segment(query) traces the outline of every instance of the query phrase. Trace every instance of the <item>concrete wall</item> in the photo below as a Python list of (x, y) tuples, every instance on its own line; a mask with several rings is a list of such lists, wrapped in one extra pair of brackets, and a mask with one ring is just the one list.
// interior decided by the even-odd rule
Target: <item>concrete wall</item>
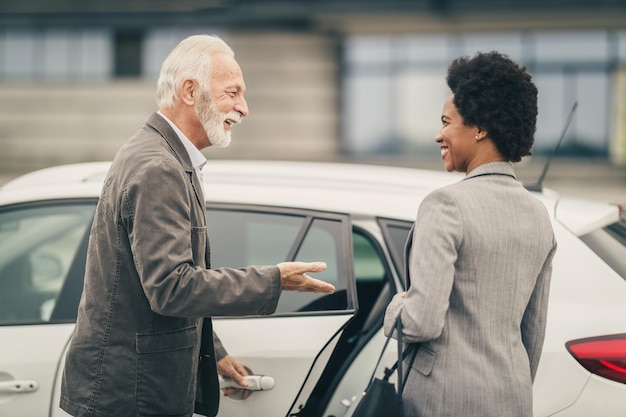
[[(242, 124), (234, 127), (232, 145), (227, 149), (209, 149), (204, 152), (209, 158), (312, 159), (335, 159), (339, 148), (338, 72), (333, 39), (318, 35), (256, 33), (231, 35), (225, 39), (233, 48), (244, 73), (250, 114)], [(123, 142), (139, 128), (156, 108), (154, 96), (155, 83), (151, 81), (112, 81), (98, 84), (40, 83), (0, 84), (0, 173), (7, 175), (64, 163), (111, 159)]]

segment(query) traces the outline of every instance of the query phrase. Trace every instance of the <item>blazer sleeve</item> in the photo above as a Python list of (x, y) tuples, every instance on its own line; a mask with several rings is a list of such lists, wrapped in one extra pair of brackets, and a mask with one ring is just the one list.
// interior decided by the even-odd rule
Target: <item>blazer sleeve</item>
[(403, 328), (403, 335), (407, 343), (417, 343), (435, 339), (442, 333), (455, 274), (455, 265), (459, 248), (462, 243), (463, 225), (460, 212), (453, 197), (443, 188), (428, 195), (420, 205), (413, 233), (413, 240), (409, 255), (409, 274), (410, 286), (404, 298), (396, 296), (387, 307), (384, 324), (385, 333), (387, 337), (392, 331), (396, 317), (400, 315)]
[(189, 180), (180, 168), (166, 160), (157, 160), (141, 167), (129, 183), (123, 195), (122, 205), (125, 209), (123, 223), (127, 230), (134, 263), (145, 294), (153, 311), (166, 316), (193, 317), (270, 314), (274, 312), (280, 295), (280, 272), (277, 266), (207, 269), (195, 261), (205, 256), (207, 234), (204, 220), (191, 219), (191, 205), (196, 204), (195, 195), (189, 192)]
[(547, 322), (547, 315), (549, 292), (552, 269), (552, 261), (555, 254), (557, 245), (555, 241), (551, 250), (548, 255), (538, 276), (528, 304), (525, 310), (521, 325), (522, 341), (527, 352), (529, 358), (531, 374), (531, 379), (534, 380), (538, 367), (544, 341)]

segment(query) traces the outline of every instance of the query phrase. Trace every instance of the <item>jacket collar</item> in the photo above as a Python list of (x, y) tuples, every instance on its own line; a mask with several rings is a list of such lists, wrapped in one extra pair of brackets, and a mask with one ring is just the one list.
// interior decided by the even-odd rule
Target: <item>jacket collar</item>
[(480, 176), (491, 175), (503, 175), (512, 177), (513, 179), (517, 179), (511, 162), (491, 162), (479, 166), (466, 175), (463, 179), (464, 180)]
[(186, 172), (194, 172), (194, 169), (187, 151), (176, 133), (165, 119), (156, 112), (150, 116), (146, 124), (158, 132), (164, 139), (177, 159), (178, 159)]
[(191, 160), (187, 151), (177, 134), (166, 120), (156, 112), (146, 121), (147, 125), (157, 131), (165, 140), (172, 152), (188, 175), (195, 193), (197, 200), (200, 205), (204, 210), (204, 197), (200, 181), (192, 164)]

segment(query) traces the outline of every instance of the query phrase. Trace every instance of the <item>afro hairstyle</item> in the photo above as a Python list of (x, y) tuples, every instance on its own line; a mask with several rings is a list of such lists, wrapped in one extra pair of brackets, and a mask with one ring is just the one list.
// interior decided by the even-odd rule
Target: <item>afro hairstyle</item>
[(525, 67), (519, 65), (500, 52), (493, 51), (485, 53), (478, 53), (472, 57), (463, 57), (455, 59), (449, 66), (446, 81), (454, 96), (454, 103), (466, 125), (475, 125), (486, 131), (503, 157), (512, 162), (519, 162), (523, 156), (531, 155), (537, 116), (537, 89)]

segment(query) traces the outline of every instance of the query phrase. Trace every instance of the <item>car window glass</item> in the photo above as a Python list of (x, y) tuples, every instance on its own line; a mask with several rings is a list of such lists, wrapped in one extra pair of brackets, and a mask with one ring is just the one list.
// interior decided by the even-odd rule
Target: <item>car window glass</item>
[(93, 204), (51, 204), (38, 207), (18, 207), (0, 212), (0, 324), (5, 325), (48, 322), (54, 309), (58, 296), (70, 270), (84, 235), (90, 225), (94, 208)]
[(379, 218), (378, 221), (391, 256), (396, 270), (403, 282), (406, 282), (405, 271), (405, 267), (404, 250), (408, 235), (412, 225), (412, 222)]
[(326, 271), (316, 274), (316, 277), (337, 286), (342, 284), (339, 280), (340, 277), (345, 277), (346, 273), (343, 262), (340, 262), (342, 253), (342, 248), (341, 225), (339, 221), (315, 219), (312, 223), (310, 228), (297, 253), (295, 260), (305, 262), (311, 262), (323, 260), (327, 265)]
[(333, 220), (315, 219), (308, 230), (293, 260), (305, 262), (324, 261), (327, 265), (327, 269), (320, 273), (314, 274), (315, 277), (335, 285), (335, 293), (331, 295), (323, 295), (301, 292), (284, 292), (279, 301), (277, 312), (343, 310), (348, 308), (348, 299), (346, 293), (346, 273), (343, 253), (344, 251), (341, 222)]
[(622, 220), (604, 228), (593, 231), (581, 237), (581, 240), (590, 248), (606, 263), (626, 281), (626, 220)]
[(258, 265), (275, 264), (284, 261), (294, 241), (304, 222), (304, 216), (292, 216), (246, 211), (237, 211), (210, 209), (207, 212), (207, 225), (210, 242), (211, 258), (211, 267), (216, 268), (227, 266), (232, 267), (239, 267), (251, 265)]
[(373, 323), (378, 323), (378, 319), (382, 318), (384, 311), (390, 300), (392, 293), (390, 292), (391, 278), (388, 274), (388, 270), (381, 251), (374, 238), (363, 232), (356, 230), (353, 233), (354, 257), (354, 265), (358, 298), (359, 311), (354, 321), (364, 323), (363, 328), (358, 331), (367, 331)]
[(238, 267), (253, 265), (272, 265), (289, 260), (304, 261), (323, 261), (327, 263), (327, 270), (314, 276), (337, 287), (334, 296), (286, 291), (281, 294), (276, 312), (281, 313), (341, 310), (349, 308), (347, 292), (347, 284), (350, 271), (346, 271), (346, 248), (342, 221), (294, 213), (275, 213), (238, 209), (208, 208), (207, 213), (207, 225), (211, 250), (211, 268)]
[(381, 282), (384, 278), (385, 272), (384, 264), (377, 250), (375, 249), (371, 240), (363, 234), (358, 232), (353, 232), (354, 260), (355, 275), (357, 283)]

